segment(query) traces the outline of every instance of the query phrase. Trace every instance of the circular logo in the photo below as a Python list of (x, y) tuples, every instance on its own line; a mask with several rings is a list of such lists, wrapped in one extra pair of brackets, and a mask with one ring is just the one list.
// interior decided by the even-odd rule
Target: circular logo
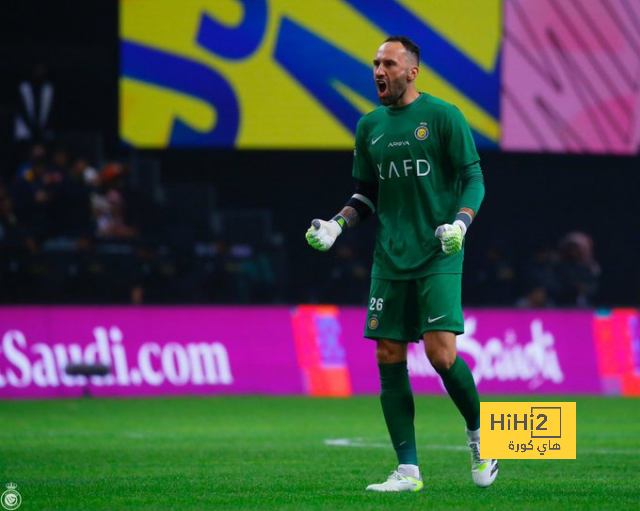
[(425, 124), (421, 124), (421, 125), (417, 127), (414, 133), (416, 139), (421, 140), (421, 141), (426, 139), (429, 135), (429, 131), (426, 125)]
[(11, 511), (15, 510), (19, 508), (22, 502), (21, 496), (16, 490), (11, 489), (4, 492), (0, 498), (0, 502), (3, 508), (7, 510)]
[(370, 330), (375, 330), (377, 329), (379, 325), (379, 321), (376, 316), (374, 316), (370, 318), (368, 325)]

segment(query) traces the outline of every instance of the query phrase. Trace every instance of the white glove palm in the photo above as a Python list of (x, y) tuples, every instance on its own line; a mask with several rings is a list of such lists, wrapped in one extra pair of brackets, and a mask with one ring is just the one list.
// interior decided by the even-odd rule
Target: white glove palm
[(326, 221), (317, 219), (313, 219), (311, 227), (306, 231), (306, 238), (310, 246), (316, 249), (324, 252), (329, 250), (333, 245), (338, 237), (342, 232), (342, 227), (334, 220)]
[(439, 238), (442, 244), (442, 249), (445, 254), (450, 255), (457, 253), (462, 249), (464, 236), (466, 231), (466, 227), (463, 222), (456, 220), (453, 225), (449, 224), (445, 224), (440, 226), (436, 229), (435, 236)]

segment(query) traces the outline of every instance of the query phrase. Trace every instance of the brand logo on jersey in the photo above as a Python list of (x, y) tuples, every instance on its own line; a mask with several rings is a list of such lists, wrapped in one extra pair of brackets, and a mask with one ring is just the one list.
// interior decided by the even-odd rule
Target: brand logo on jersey
[(374, 139), (372, 139), (371, 145), (375, 145), (384, 135), (384, 133), (382, 134), (381, 135)]
[(406, 141), (398, 141), (390, 142), (387, 147), (397, 147), (408, 146), (410, 145), (408, 141), (404, 140)]
[(417, 139), (421, 141), (427, 139), (429, 135), (429, 131), (427, 127), (427, 123), (425, 122), (421, 122), (419, 126), (415, 129), (414, 134), (416, 138)]

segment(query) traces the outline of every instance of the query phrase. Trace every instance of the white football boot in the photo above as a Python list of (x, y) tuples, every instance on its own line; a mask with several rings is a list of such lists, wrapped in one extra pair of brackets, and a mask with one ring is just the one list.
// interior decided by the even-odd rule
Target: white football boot
[(366, 491), (389, 492), (418, 492), (424, 489), (424, 484), (416, 466), (412, 465), (399, 465), (398, 470), (392, 472), (388, 478), (384, 483), (368, 485)]
[(497, 459), (480, 459), (480, 443), (471, 441), (468, 443), (471, 453), (472, 478), (475, 484), (479, 487), (485, 488), (491, 485), (498, 475), (499, 468)]

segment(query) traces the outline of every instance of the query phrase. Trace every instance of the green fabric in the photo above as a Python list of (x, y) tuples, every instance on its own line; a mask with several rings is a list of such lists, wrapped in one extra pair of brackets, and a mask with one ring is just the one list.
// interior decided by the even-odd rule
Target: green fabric
[(479, 166), (469, 168), (480, 160), (468, 124), (461, 112), (453, 105), (427, 94), (421, 94), (414, 102), (402, 108), (380, 107), (362, 117), (357, 126), (352, 176), (358, 179), (378, 185), (377, 215), (379, 220), (372, 273), (372, 277), (393, 280), (405, 280), (443, 273), (461, 273), (464, 249), (454, 255), (447, 255), (442, 252), (440, 240), (435, 237), (435, 230), (440, 225), (453, 222), (460, 208), (464, 182), (473, 189), (464, 200), (474, 204), (474, 211), (479, 208), (477, 172), (481, 172)]
[(461, 303), (461, 274), (439, 274), (413, 280), (399, 280), (371, 279), (371, 283), (364, 337), (371, 339), (388, 339), (400, 342), (420, 342), (423, 333), (429, 331), (449, 331), (459, 334), (464, 333), (464, 321)]
[(471, 372), (467, 364), (459, 355), (452, 366), (447, 371), (438, 371), (443, 381), (445, 387), (449, 395), (463, 416), (466, 422), (467, 428), (472, 431), (480, 428), (480, 404), (478, 392)]
[(409, 464), (418, 465), (414, 425), (415, 409), (413, 396), (408, 375), (407, 361), (398, 363), (378, 365), (381, 383), (381, 392), (380, 399), (386, 423), (399, 464)]
[(460, 178), (462, 182), (462, 191), (459, 204), (460, 208), (464, 207), (472, 209), (476, 215), (479, 210), (485, 194), (484, 180), (481, 168), (479, 162), (464, 168), (460, 174)]

